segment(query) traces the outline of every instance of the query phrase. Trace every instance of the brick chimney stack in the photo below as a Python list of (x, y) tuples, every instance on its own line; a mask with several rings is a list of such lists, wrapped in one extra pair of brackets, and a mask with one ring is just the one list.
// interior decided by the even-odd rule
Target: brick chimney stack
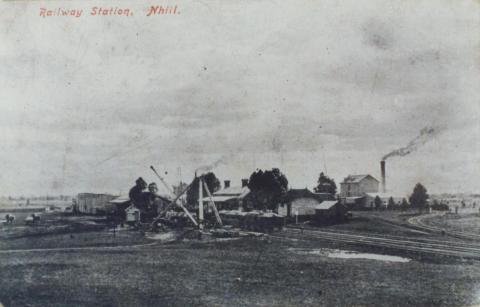
[(385, 193), (386, 193), (386, 177), (385, 162), (383, 159), (380, 163), (381, 169), (381, 178), (382, 192)]

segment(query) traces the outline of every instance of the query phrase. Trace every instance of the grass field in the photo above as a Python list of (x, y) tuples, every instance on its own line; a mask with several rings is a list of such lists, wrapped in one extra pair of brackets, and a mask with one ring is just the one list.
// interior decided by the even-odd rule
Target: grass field
[(473, 234), (480, 235), (480, 215), (477, 213), (470, 213), (466, 214), (449, 214), (438, 216), (434, 216), (427, 218), (423, 219), (422, 222), (428, 225), (436, 227), (440, 227), (450, 231), (471, 233)]
[[(117, 233), (115, 239), (110, 231), (103, 230), (73, 234), (52, 234), (41, 236), (2, 239), (0, 247), (0, 302), (6, 306), (467, 306), (480, 304), (480, 262), (474, 261), (451, 260), (440, 262), (412, 258), (410, 262), (400, 263), (361, 259), (341, 259), (297, 251), (329, 247), (333, 244), (312, 240), (279, 240), (269, 237), (216, 241), (204, 241), (188, 240), (182, 242), (110, 249), (104, 246), (142, 244), (152, 242), (136, 232), (128, 231)], [(12, 249), (74, 247), (83, 247), (87, 249), (16, 252), (5, 252)], [(348, 246), (332, 245), (336, 248), (348, 249)]]

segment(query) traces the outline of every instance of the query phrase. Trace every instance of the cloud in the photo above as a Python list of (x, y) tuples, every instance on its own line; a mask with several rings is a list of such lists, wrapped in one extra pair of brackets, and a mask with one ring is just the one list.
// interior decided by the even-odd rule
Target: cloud
[[(375, 172), (380, 155), (409, 141), (424, 126), (446, 125), (449, 129), (437, 137), (439, 141), (451, 143), (450, 133), (478, 136), (478, 36), (475, 30), (479, 23), (474, 4), (461, 6), (444, 2), (437, 5), (399, 1), (392, 4), (372, 2), (323, 3), (318, 6), (287, 1), (204, 4), (187, 1), (181, 19), (91, 19), (79, 26), (71, 21), (56, 19), (45, 22), (30, 18), (34, 8), (20, 3), (16, 9), (6, 7), (1, 18), (9, 24), (0, 34), (4, 47), (0, 52), (2, 95), (0, 118), (2, 149), (0, 156), (6, 165), (14, 165), (17, 171), (7, 170), (3, 174), (13, 183), (4, 187), (1, 193), (14, 193), (17, 186), (40, 192), (55, 188), (75, 193), (81, 190), (119, 191), (153, 162), (171, 169), (181, 165), (186, 174), (223, 156), (227, 162), (217, 167), (227, 177), (242, 176), (258, 165), (278, 164), (278, 152), (283, 153), (285, 166), (292, 175), (290, 182), (305, 186), (321, 167), (317, 162), (319, 153), (324, 153), (329, 161), (329, 171), (340, 179), (351, 172)], [(412, 160), (421, 160), (440, 144), (433, 140), (400, 162), (416, 164)], [(459, 152), (474, 152), (467, 142), (459, 142)], [(444, 158), (452, 161), (456, 159), (453, 154)], [(452, 171), (457, 178), (464, 171)], [(428, 172), (417, 175), (428, 177)]]
[(395, 43), (394, 32), (394, 24), (393, 20), (383, 21), (373, 18), (365, 22), (361, 29), (364, 42), (367, 45), (380, 50), (385, 50), (389, 49), (393, 47)]

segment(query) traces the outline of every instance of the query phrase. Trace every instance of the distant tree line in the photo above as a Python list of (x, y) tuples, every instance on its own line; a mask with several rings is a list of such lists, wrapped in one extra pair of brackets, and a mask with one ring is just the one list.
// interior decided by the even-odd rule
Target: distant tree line
[(67, 195), (58, 195), (38, 196), (25, 196), (21, 195), (23, 196), (1, 196), (0, 198), (3, 199), (7, 199), (11, 201), (20, 200), (22, 201), (30, 199), (31, 200), (62, 200), (67, 201), (72, 199), (74, 197)]

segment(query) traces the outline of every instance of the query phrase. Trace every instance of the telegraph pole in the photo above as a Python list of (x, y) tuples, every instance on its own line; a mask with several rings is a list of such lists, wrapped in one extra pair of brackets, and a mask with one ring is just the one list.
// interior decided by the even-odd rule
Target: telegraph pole
[(199, 179), (199, 197), (198, 201), (199, 205), (198, 211), (199, 210), (198, 220), (199, 224), (199, 229), (202, 230), (203, 230), (203, 222), (204, 218), (203, 213), (204, 215), (203, 206), (203, 189), (202, 182), (203, 184), (202, 176), (200, 176)]

